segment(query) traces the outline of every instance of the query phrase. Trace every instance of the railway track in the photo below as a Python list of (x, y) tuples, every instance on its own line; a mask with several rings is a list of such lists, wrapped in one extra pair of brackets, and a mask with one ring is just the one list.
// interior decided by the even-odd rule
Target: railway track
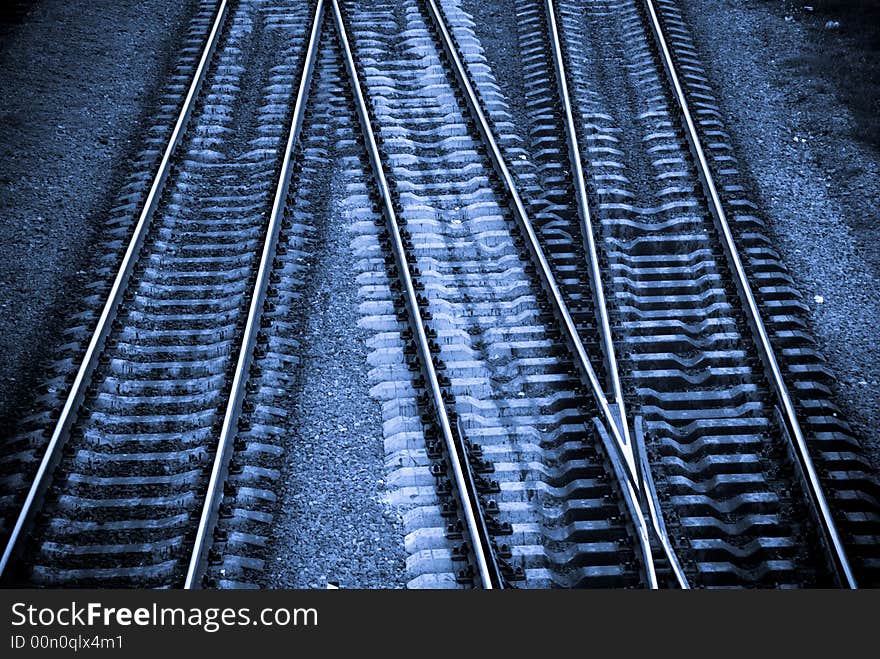
[[(271, 283), (288, 194), (323, 17), (323, 2), (290, 8), (241, 1), (232, 7), (224, 0), (218, 4), (210, 34), (102, 314), (8, 541), (0, 564), (5, 578), (43, 585), (199, 586), (227, 478), (235, 433), (244, 423), (248, 377), (255, 353), (265, 352), (260, 313), (274, 292)], [(262, 99), (248, 94), (253, 86), (263, 87)]]
[[(565, 66), (577, 113), (573, 116), (591, 201), (603, 270), (610, 273), (606, 286), (630, 406), (645, 416), (654, 470), (678, 552), (690, 565), (689, 576), (696, 585), (769, 585), (831, 583), (852, 587), (860, 579), (874, 584), (874, 558), (866, 559), (853, 571), (849, 555), (861, 556), (875, 534), (868, 521), (877, 519), (875, 486), (840, 494), (832, 466), (816, 469), (811, 460), (845, 458), (857, 471), (867, 468), (836, 416), (821, 365), (803, 330), (799, 301), (784, 270), (755, 228), (761, 225), (744, 199), (710, 92), (674, 3), (610, 2), (517, 3), (533, 137), (539, 139), (543, 190), (572, 190), (572, 183), (557, 163), (572, 146), (558, 136), (566, 118), (550, 79)], [(541, 216), (564, 251), (585, 228), (576, 226), (568, 199), (586, 195), (551, 194)], [(558, 31), (563, 55), (558, 58), (547, 46)], [(830, 513), (824, 491), (838, 498), (837, 519)], [(819, 420), (803, 407), (823, 409), (832, 417)], [(814, 422), (833, 421), (834, 437)], [(857, 500), (864, 506), (853, 515), (842, 513)], [(849, 485), (859, 489), (869, 481), (858, 476)], [(686, 107), (690, 101), (699, 110), (696, 121)], [(667, 42), (683, 50), (678, 62)], [(689, 97), (676, 80), (687, 81)], [(629, 99), (615, 106), (608, 99)], [(828, 453), (845, 447), (840, 457)]]
[[(805, 330), (797, 295), (743, 193), (711, 93), (673, 0), (513, 0), (525, 90), (507, 90), (495, 78), (473, 22), (456, 0), (282, 3), (270, 0), (204, 2), (194, 35), (205, 33), (171, 124), (149, 182), (140, 177), (137, 221), (122, 226), (121, 264), (59, 411), (35, 416), (34, 426), (51, 421), (51, 433), (31, 429), (20, 441), (42, 456), (12, 525), (0, 567), (5, 582), (51, 586), (246, 587), (262, 584), (284, 442), (285, 391), (302, 346), (295, 327), (312, 230), (329, 208), (314, 202), (329, 152), (341, 154), (339, 170), (353, 224), (363, 327), (370, 331), (372, 396), (381, 401), (388, 481), (385, 502), (403, 512), (410, 587), (537, 587), (844, 586), (877, 583), (880, 514), (876, 482), (831, 400), (830, 383)], [(20, 487), (32, 458), (17, 449), (3, 464), (24, 464), (10, 481)]]

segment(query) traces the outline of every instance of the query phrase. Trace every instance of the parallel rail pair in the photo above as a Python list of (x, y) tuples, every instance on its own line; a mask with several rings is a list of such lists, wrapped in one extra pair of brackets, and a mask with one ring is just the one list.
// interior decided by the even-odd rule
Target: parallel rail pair
[[(221, 0), (208, 37), (174, 127), (112, 286), (36, 473), (19, 513), (0, 560), (0, 578), (8, 575), (16, 558), (21, 554), (28, 533), (51, 481), (95, 370), (106, 340), (123, 299), (172, 166), (172, 159), (181, 142), (229, 12), (230, 0)], [(235, 369), (214, 454), (210, 476), (203, 498), (203, 504), (183, 586), (188, 589), (200, 587), (222, 496), (251, 364), (289, 189), (293, 153), (300, 136), (323, 23), (325, 0), (317, 0), (301, 72), (273, 199), (272, 209), (267, 223), (246, 320), (235, 360)]]

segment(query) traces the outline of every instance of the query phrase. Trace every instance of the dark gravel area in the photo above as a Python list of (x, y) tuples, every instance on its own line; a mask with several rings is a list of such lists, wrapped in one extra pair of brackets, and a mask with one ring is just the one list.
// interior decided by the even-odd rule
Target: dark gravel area
[(23, 22), (28, 14), (31, 7), (35, 4), (35, 0), (4, 0), (3, 6), (0, 9), (0, 38), (5, 37), (8, 29)]
[[(773, 229), (775, 243), (810, 305), (810, 320), (823, 352), (840, 381), (839, 402), (877, 466), (880, 462), (880, 332), (880, 290), (876, 285), (880, 267), (880, 156), (872, 127), (877, 120), (864, 110), (877, 103), (876, 88), (880, 61), (869, 53), (878, 28), (870, 23), (849, 24), (845, 14), (831, 16), (829, 7), (811, 12), (781, 1), (682, 0), (724, 113), (743, 170), (751, 179), (754, 198)], [(824, 27), (828, 20), (838, 20), (840, 27)]]
[(80, 299), (90, 258), (100, 236), (100, 227), (108, 204), (126, 171), (128, 158), (137, 149), (142, 128), (141, 118), (155, 111), (154, 96), (176, 56), (176, 49), (194, 2), (190, 0), (94, 0), (85, 3), (45, 0), (28, 4), (19, 2), (0, 24), (0, 204), (0, 372), (0, 427), (8, 427), (28, 400), (28, 392), (41, 374), (40, 364), (57, 344), (70, 301)]
[(331, 582), (342, 588), (404, 588), (406, 575), (402, 520), (396, 511), (382, 502), (385, 484), (381, 405), (370, 395), (367, 339), (372, 333), (357, 326), (360, 318), (356, 260), (350, 246), (353, 236), (346, 213), (331, 203), (315, 236), (310, 279), (303, 293), (305, 322), (302, 329), (298, 387), (288, 406), (293, 423), (278, 495), (280, 504), (271, 547), (266, 560), (268, 588), (326, 588)]
[(860, 139), (880, 150), (880, 0), (817, 0), (810, 2), (791, 0), (762, 0), (786, 20), (799, 23), (805, 27), (812, 47), (803, 49), (798, 57), (812, 74), (820, 76), (833, 87), (834, 93), (852, 115)]

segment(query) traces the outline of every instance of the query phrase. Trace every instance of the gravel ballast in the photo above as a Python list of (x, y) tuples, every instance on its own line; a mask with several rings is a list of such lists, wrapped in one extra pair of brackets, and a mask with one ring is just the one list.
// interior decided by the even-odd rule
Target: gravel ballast
[(311, 273), (303, 293), (303, 321), (298, 339), (301, 347), (297, 386), (287, 406), (291, 414), (291, 429), (278, 495), (279, 501), (273, 540), (265, 563), (268, 588), (325, 588), (332, 584), (342, 588), (402, 588), (405, 583), (405, 557), (401, 517), (382, 501), (385, 485), (381, 406), (370, 394), (366, 340), (371, 333), (359, 327), (359, 303), (356, 262), (352, 247), (351, 219), (332, 199), (339, 199), (340, 184), (330, 183), (331, 199), (326, 213), (321, 215), (313, 244)]

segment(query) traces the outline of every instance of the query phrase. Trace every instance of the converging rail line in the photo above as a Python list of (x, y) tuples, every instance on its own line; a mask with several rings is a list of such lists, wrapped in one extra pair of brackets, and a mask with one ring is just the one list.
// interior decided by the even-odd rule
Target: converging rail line
[[(129, 235), (120, 244), (121, 261), (61, 405), (47, 423), (35, 469), (0, 559), (0, 581), (11, 584), (198, 588), (258, 585), (272, 524), (274, 465), (283, 453), (281, 424), (264, 423), (299, 348), (290, 320), (299, 309), (310, 195), (336, 174), (357, 208), (368, 327), (375, 330), (374, 397), (382, 398), (389, 499), (404, 508), (409, 586), (504, 588), (561, 586), (674, 587), (828, 584), (854, 589), (876, 571), (877, 506), (858, 468), (857, 443), (818, 415), (834, 407), (806, 366), (794, 377), (790, 362), (808, 358), (793, 314), (766, 308), (765, 283), (781, 277), (772, 262), (758, 282), (749, 241), (729, 200), (731, 168), (719, 170), (701, 113), (713, 106), (694, 66), (671, 0), (514, 0), (529, 126), (516, 126), (460, 3), (440, 0), (346, 1), (203, 0), (192, 73), (159, 159)], [(337, 154), (358, 164), (336, 168), (322, 149), (335, 138)], [(529, 131), (531, 152), (517, 146), (517, 130)], [(290, 350), (274, 352), (268, 378), (261, 361), (281, 343)], [(302, 171), (323, 158), (327, 172)]]
[[(577, 328), (560, 291), (507, 164), (494, 136), (492, 128), (457, 49), (456, 42), (436, 0), (425, 0), (445, 52), (494, 166), (509, 197), (512, 211), (522, 233), (542, 285), (565, 338), (572, 351), (575, 365), (601, 411), (613, 442), (606, 442), (606, 448), (635, 528), (649, 588), (659, 587), (650, 536), (651, 530), (655, 533), (679, 587), (687, 587), (687, 581), (666, 535), (659, 507), (654, 505), (649, 485), (650, 474), (646, 472), (647, 462), (641, 458), (631, 436), (620, 385), (601, 287), (601, 280), (594, 244), (590, 252), (591, 281), (599, 310), (606, 367), (611, 375), (614, 399), (611, 404), (591, 363)], [(563, 76), (565, 71), (560, 71), (560, 90), (570, 118), (571, 113)], [(585, 225), (589, 228), (589, 213), (585, 195), (579, 196)], [(572, 142), (573, 156), (578, 146)], [(558, 38), (553, 45), (558, 53)], [(575, 139), (572, 131), (569, 139)]]

